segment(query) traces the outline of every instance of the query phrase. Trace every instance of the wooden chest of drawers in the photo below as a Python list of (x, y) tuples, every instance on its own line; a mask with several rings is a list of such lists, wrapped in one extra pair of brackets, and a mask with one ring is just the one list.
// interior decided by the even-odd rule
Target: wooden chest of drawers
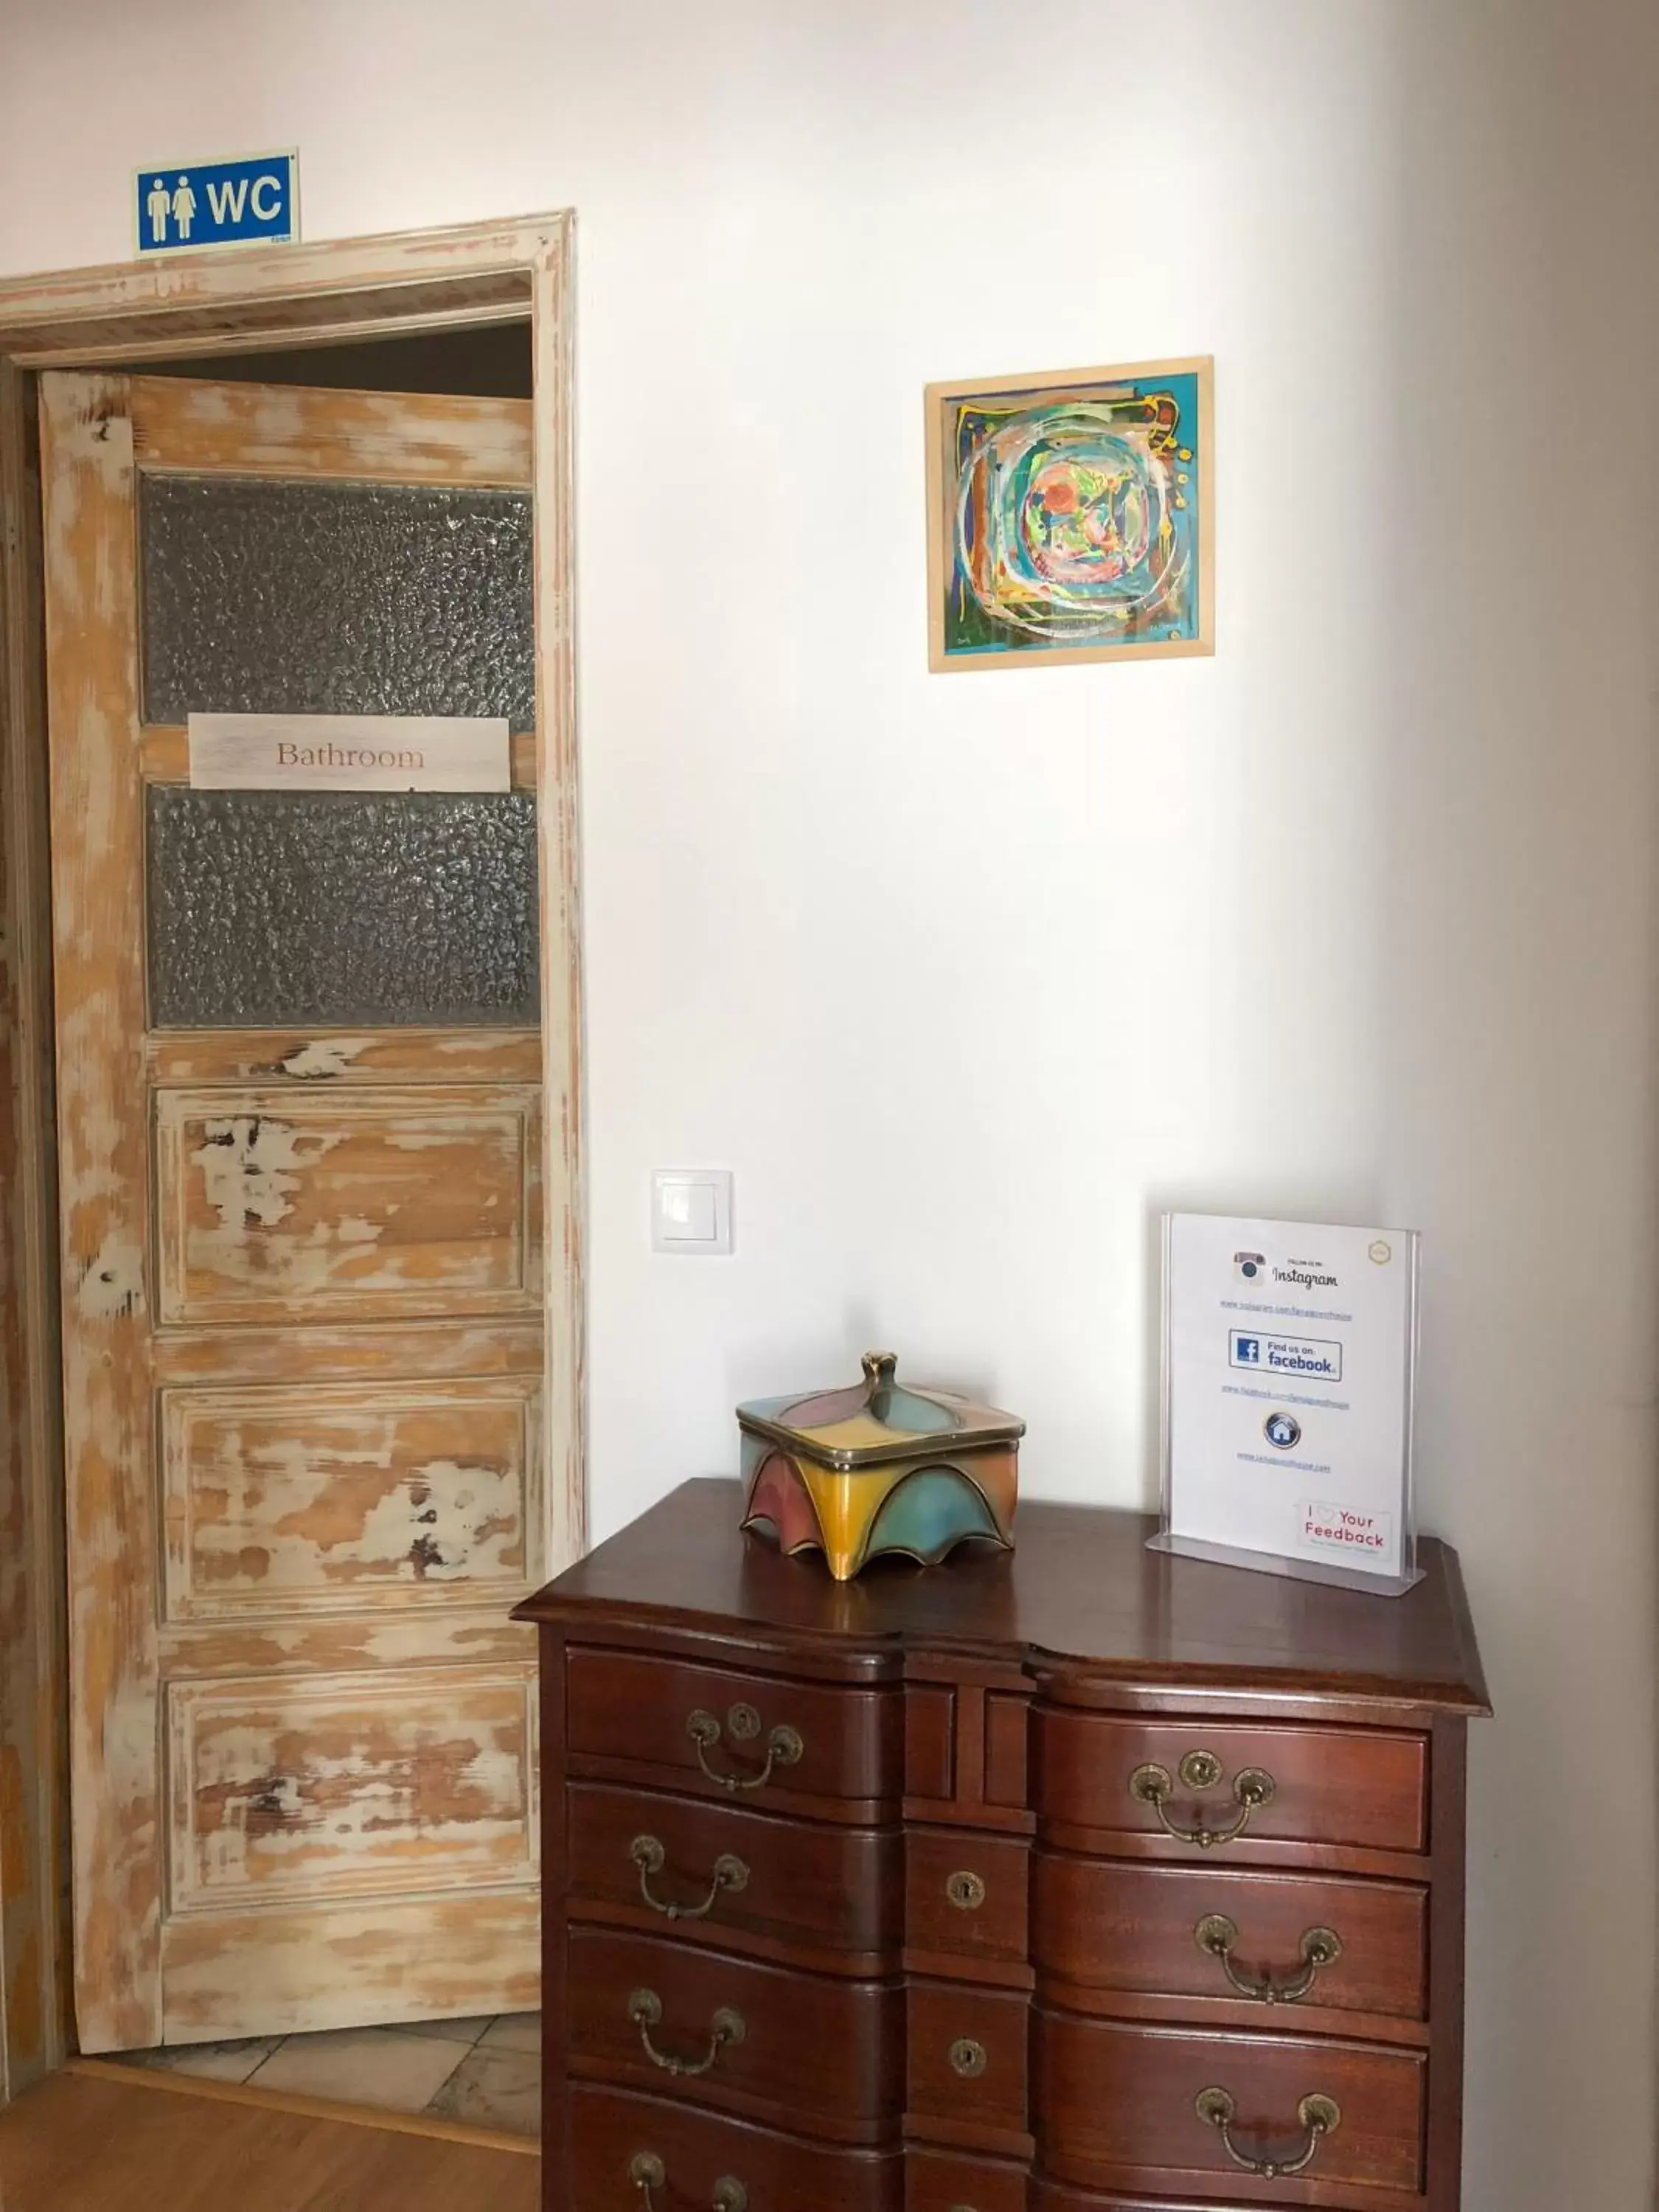
[(1361, 2212), (1455, 2212), (1459, 2202), (1464, 1725), (1486, 1702), (1454, 1554), (1427, 1543), (1425, 1581), (1404, 1599), (1377, 1598), (1146, 1553), (1141, 1516), (1027, 1502), (1014, 1555), (964, 1556), (927, 1572), (884, 1561), (849, 1585), (738, 1532), (736, 1485), (690, 1482), (521, 1608), (541, 1626), (545, 1884), (545, 2203), (550, 2212), (1225, 2212), (1266, 2205)]

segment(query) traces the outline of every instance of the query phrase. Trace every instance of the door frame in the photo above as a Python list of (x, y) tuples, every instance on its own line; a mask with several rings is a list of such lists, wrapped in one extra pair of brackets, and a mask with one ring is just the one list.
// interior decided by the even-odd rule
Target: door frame
[(62, 2061), (70, 2045), (70, 1938), (64, 1880), (68, 1814), (63, 1486), (42, 561), (34, 380), (39, 370), (288, 349), (528, 319), (532, 328), (545, 1272), (545, 1429), (551, 1559), (556, 1568), (580, 1554), (586, 1537), (582, 1028), (573, 574), (573, 212), (497, 222), (123, 264), (0, 280), (0, 2104)]

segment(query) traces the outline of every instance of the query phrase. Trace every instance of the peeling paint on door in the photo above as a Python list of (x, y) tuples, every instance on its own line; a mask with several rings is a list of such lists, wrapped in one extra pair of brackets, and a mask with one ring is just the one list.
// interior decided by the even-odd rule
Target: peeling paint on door
[[(276, 1226), (291, 1212), (290, 1194), (300, 1188), (302, 1165), (293, 1126), (266, 1117), (249, 1115), (206, 1121), (204, 1140), (191, 1156), (200, 1176), (206, 1204), (218, 1214), (222, 1229), (233, 1233), (246, 1225)], [(313, 1138), (312, 1150), (326, 1150), (337, 1139)]]
[(367, 1048), (368, 1039), (328, 1038), (313, 1042), (295, 1050), (277, 1063), (280, 1072), (297, 1080), (313, 1080), (337, 1078), (346, 1074), (355, 1060)]
[(73, 1291), (81, 1312), (92, 1322), (135, 1316), (143, 1310), (145, 1294), (143, 1248), (136, 1239), (114, 1231), (106, 1238)]

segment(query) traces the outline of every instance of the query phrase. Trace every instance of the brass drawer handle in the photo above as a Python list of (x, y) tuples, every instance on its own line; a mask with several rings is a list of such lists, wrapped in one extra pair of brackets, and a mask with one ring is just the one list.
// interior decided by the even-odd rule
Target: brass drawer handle
[[(629, 2165), (629, 2179), (646, 2203), (647, 2212), (657, 2212), (653, 2202), (654, 2191), (665, 2186), (666, 2174), (663, 2160), (653, 2152), (641, 2152), (635, 2154)], [(745, 2185), (733, 2177), (726, 2176), (716, 2179), (710, 2197), (711, 2212), (748, 2212), (749, 2197)]]
[(1199, 2118), (1215, 2128), (1230, 2158), (1241, 2169), (1267, 2179), (1297, 2175), (1310, 2166), (1324, 2138), (1335, 2132), (1341, 2122), (1340, 2110), (1334, 2100), (1321, 2094), (1308, 2094), (1300, 2100), (1297, 2113), (1307, 2139), (1302, 2151), (1292, 2159), (1280, 2160), (1255, 2160), (1240, 2152), (1231, 2136), (1231, 2128), (1237, 2109), (1235, 2100), (1224, 2087), (1211, 2087), (1201, 2092), (1194, 2103)]
[[(765, 1765), (757, 1774), (748, 1777), (719, 1771), (708, 1764), (708, 1750), (722, 1741), (722, 1724), (712, 1712), (698, 1708), (689, 1716), (686, 1727), (696, 1747), (698, 1764), (705, 1776), (731, 1793), (759, 1789), (770, 1780), (776, 1768), (797, 1765), (805, 1753), (804, 1739), (793, 1727), (780, 1723), (769, 1732)], [(738, 1703), (729, 1710), (725, 1725), (734, 1741), (748, 1741), (759, 1734), (761, 1720), (754, 1707)]]
[(742, 2015), (732, 2008), (720, 2007), (711, 2017), (708, 2050), (702, 2060), (686, 2060), (659, 2051), (652, 2041), (651, 2030), (661, 2023), (664, 2010), (660, 1997), (648, 1987), (634, 1990), (628, 2001), (628, 2017), (636, 2025), (642, 2046), (653, 2065), (672, 2075), (689, 2078), (709, 2072), (724, 2047), (742, 2043), (747, 2032)]
[(945, 1886), (947, 1898), (953, 1906), (963, 1911), (975, 1911), (984, 1905), (988, 1893), (987, 1886), (982, 1877), (972, 1871), (963, 1870), (952, 1873), (948, 1878)]
[(953, 2072), (963, 2079), (976, 2079), (985, 2073), (988, 2062), (988, 2053), (981, 2044), (971, 2038), (960, 2038), (952, 2042), (949, 2047), (948, 2060)]
[(1334, 1930), (1319, 1926), (1304, 1930), (1299, 1945), (1302, 1971), (1278, 1982), (1269, 1972), (1255, 1981), (1237, 1970), (1231, 1955), (1239, 1938), (1237, 1926), (1225, 1915), (1212, 1914), (1201, 1918), (1193, 1932), (1200, 1949), (1219, 1960), (1231, 1984), (1241, 1996), (1268, 2004), (1300, 2002), (1312, 1990), (1320, 1970), (1334, 1963), (1342, 1955), (1342, 1941)]
[(722, 1892), (740, 1893), (750, 1881), (750, 1869), (741, 1859), (732, 1854), (723, 1854), (715, 1860), (708, 1894), (697, 1905), (679, 1905), (656, 1897), (651, 1888), (651, 1878), (662, 1871), (666, 1861), (666, 1851), (660, 1840), (647, 1833), (634, 1838), (629, 1853), (640, 1872), (640, 1885), (646, 1904), (671, 1921), (697, 1919), (707, 1916)]
[[(1210, 1828), (1200, 1820), (1194, 1828), (1184, 1828), (1170, 1820), (1166, 1805), (1174, 1786), (1167, 1768), (1150, 1762), (1137, 1768), (1129, 1778), (1129, 1793), (1138, 1802), (1152, 1806), (1163, 1828), (1175, 1838), (1207, 1849), (1230, 1842), (1243, 1833), (1253, 1812), (1272, 1802), (1278, 1787), (1273, 1777), (1263, 1769), (1250, 1767), (1240, 1771), (1231, 1787), (1239, 1810), (1225, 1825)], [(1184, 1755), (1178, 1770), (1181, 1781), (1189, 1790), (1200, 1791), (1212, 1786), (1223, 1775), (1222, 1761), (1212, 1752), (1195, 1751)]]

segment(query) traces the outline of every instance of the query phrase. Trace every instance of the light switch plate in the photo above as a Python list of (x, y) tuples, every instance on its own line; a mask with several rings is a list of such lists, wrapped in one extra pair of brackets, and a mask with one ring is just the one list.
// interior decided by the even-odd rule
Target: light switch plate
[(654, 1251), (686, 1255), (720, 1255), (732, 1253), (732, 1176), (727, 1170), (656, 1170), (652, 1176), (652, 1247)]

